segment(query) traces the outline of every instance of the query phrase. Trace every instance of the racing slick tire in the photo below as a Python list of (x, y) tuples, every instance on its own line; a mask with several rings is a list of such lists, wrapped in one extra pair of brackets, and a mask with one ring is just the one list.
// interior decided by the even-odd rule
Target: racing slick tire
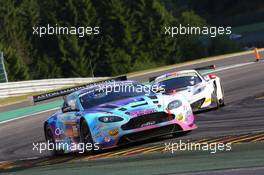
[(65, 151), (56, 149), (56, 145), (53, 134), (52, 129), (49, 125), (46, 125), (45, 130), (45, 135), (46, 141), (54, 145), (53, 146), (52, 149), (50, 144), (47, 146), (49, 146), (49, 150), (52, 150), (52, 154), (56, 156), (59, 156), (64, 154), (64, 152)]
[(172, 134), (173, 137), (179, 137), (184, 136), (190, 133), (192, 130), (188, 130), (188, 131), (177, 132), (173, 133)]
[(221, 99), (218, 98), (217, 94), (216, 90), (217, 92), (217, 88), (215, 84), (214, 85), (214, 91), (212, 95), (212, 99), (215, 101), (216, 105), (215, 109), (219, 109), (219, 108), (224, 106), (225, 105), (224, 100), (224, 92), (222, 86), (221, 87), (221, 91), (223, 95), (223, 98)]
[(221, 84), (221, 88), (222, 96), (223, 96), (221, 100), (220, 98), (219, 101), (220, 107), (221, 107), (225, 106), (224, 97), (224, 91), (222, 86)]
[(213, 105), (212, 109), (219, 109), (220, 107), (220, 103), (217, 96), (215, 89), (213, 93), (212, 92), (212, 97), (211, 97), (213, 101), (214, 107)]
[(80, 130), (80, 143), (84, 144), (84, 146), (85, 148), (87, 144), (90, 144), (91, 146), (91, 150), (85, 150), (86, 153), (93, 153), (94, 151), (94, 144), (92, 136), (88, 125), (85, 119), (83, 119), (82, 121), (81, 119)]

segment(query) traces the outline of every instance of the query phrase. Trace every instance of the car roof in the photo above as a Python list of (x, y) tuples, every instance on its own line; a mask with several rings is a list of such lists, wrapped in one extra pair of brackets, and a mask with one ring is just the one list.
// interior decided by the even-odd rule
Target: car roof
[(194, 73), (197, 73), (197, 71), (193, 69), (189, 69), (191, 70), (185, 70), (172, 72), (170, 73), (164, 74), (155, 78), (155, 81), (159, 81), (165, 79), (176, 76), (178, 74)]
[(79, 90), (74, 93), (77, 93), (79, 95), (85, 94), (94, 90), (98, 89), (102, 89), (110, 86), (114, 86), (120, 84), (125, 84), (134, 83), (137, 81), (127, 80), (125, 81), (112, 81), (104, 82), (96, 84), (91, 84), (91, 85), (86, 87), (86, 88)]

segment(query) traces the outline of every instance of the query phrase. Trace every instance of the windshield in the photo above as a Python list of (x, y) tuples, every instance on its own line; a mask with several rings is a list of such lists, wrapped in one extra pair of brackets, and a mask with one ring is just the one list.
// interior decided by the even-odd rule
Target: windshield
[(158, 82), (158, 85), (164, 87), (165, 91), (167, 92), (178, 89), (184, 88), (189, 86), (193, 86), (203, 81), (201, 79), (198, 75), (194, 74), (191, 74), (193, 75), (189, 75), (176, 77), (162, 81)]
[(151, 95), (154, 93), (146, 86), (135, 82), (131, 82), (129, 83), (122, 83), (105, 85), (104, 87), (101, 87), (93, 90), (80, 96), (80, 101), (84, 109), (90, 108), (96, 106), (110, 102), (119, 100), (127, 98), (145, 95)]

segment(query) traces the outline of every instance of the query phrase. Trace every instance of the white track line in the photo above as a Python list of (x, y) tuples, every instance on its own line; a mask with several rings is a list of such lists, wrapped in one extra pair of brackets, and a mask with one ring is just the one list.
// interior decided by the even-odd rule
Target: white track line
[(231, 69), (240, 67), (253, 64), (257, 62), (248, 62), (246, 63), (242, 63), (228, 66), (222, 67), (220, 67), (220, 68), (213, 71), (214, 72), (218, 72)]

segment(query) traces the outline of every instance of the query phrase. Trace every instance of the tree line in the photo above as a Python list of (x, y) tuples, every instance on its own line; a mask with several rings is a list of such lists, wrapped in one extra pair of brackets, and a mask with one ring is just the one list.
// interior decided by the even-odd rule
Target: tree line
[[(94, 0), (44, 0), (6, 0), (0, 2), (0, 50), (4, 52), (5, 62), (9, 80), (13, 81), (35, 79), (69, 77), (111, 76), (185, 61), (212, 55), (227, 53), (239, 50), (237, 46), (227, 39), (222, 37), (214, 38), (205, 38), (198, 36), (180, 36), (175, 38), (171, 38), (164, 36), (164, 26), (182, 24), (187, 24), (198, 26), (208, 25), (204, 19), (191, 10), (182, 10), (174, 8), (174, 12), (180, 12), (175, 16), (164, 4), (158, 0), (102, 0), (98, 1)], [(38, 26), (47, 26), (47, 24), (55, 26), (100, 26), (100, 34), (97, 36), (86, 36), (81, 38), (76, 35), (46, 35), (42, 37), (33, 34), (33, 27)]]

